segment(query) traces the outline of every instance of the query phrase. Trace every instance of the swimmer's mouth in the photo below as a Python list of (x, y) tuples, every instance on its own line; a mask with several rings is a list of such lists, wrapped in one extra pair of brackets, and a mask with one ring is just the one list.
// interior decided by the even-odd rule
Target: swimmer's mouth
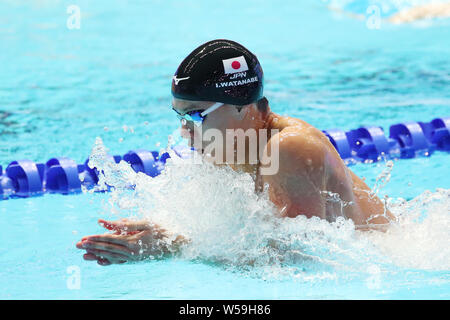
[(185, 139), (188, 139), (193, 140), (194, 138), (194, 131), (191, 129), (181, 129), (181, 137)]
[(191, 133), (184, 135), (183, 138), (187, 140), (189, 146), (192, 147), (194, 144), (194, 133), (191, 132)]

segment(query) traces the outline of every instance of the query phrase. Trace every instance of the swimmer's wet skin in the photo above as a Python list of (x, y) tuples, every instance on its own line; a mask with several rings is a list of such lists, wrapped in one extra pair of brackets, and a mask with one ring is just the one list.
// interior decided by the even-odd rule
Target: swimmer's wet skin
[[(291, 218), (301, 214), (309, 217), (316, 216), (332, 222), (338, 215), (352, 220), (359, 229), (388, 224), (393, 217), (377, 196), (373, 194), (368, 186), (347, 167), (327, 137), (318, 129), (299, 119), (277, 115), (271, 111), (267, 100), (263, 95), (263, 71), (256, 56), (240, 44), (227, 40), (215, 40), (206, 43), (194, 50), (179, 66), (172, 80), (173, 108), (182, 120), (182, 135), (190, 140), (191, 145), (201, 134), (201, 130), (215, 129), (221, 131), (224, 137), (227, 129), (257, 130), (266, 129), (268, 133), (278, 129), (278, 133), (269, 136), (267, 146), (260, 146), (268, 149), (275, 144), (279, 151), (279, 167), (275, 174), (265, 175), (261, 173), (261, 163), (267, 163), (260, 157), (256, 163), (229, 164), (234, 170), (249, 173), (255, 179), (255, 192), (261, 192), (267, 183), (270, 199), (279, 210), (280, 218)], [(132, 221), (124, 219), (113, 222), (99, 220), (100, 224), (114, 233), (101, 235), (87, 236), (77, 243), (77, 248), (87, 250), (84, 259), (96, 261), (101, 265), (105, 265), (142, 260), (150, 256), (163, 257), (176, 253), (182, 245), (190, 241), (181, 235), (171, 235), (170, 231), (146, 221)], [(340, 201), (329, 201), (330, 194)], [(197, 148), (198, 153), (202, 153), (203, 148)]]

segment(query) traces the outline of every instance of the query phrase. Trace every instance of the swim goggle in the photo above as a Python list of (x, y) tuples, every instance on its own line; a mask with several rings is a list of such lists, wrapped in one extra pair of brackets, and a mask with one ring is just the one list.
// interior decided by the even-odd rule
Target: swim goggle
[(224, 105), (224, 103), (218, 102), (216, 102), (210, 107), (204, 110), (194, 110), (187, 112), (184, 114), (182, 114), (174, 108), (172, 107), (173, 110), (177, 113), (177, 117), (181, 120), (192, 122), (197, 126), (201, 126), (206, 117), (206, 115), (214, 111), (220, 107)]

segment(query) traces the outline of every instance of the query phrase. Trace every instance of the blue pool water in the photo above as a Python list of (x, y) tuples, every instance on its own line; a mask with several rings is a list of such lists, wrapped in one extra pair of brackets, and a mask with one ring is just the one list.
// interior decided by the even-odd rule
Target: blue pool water
[[(216, 38), (228, 38), (242, 43), (257, 55), (265, 71), (265, 93), (274, 112), (301, 118), (322, 129), (332, 128), (353, 129), (361, 125), (380, 125), (386, 129), (392, 124), (404, 121), (427, 121), (450, 114), (450, 19), (442, 19), (395, 26), (382, 19), (380, 29), (369, 29), (364, 16), (369, 5), (392, 5), (381, 16), (391, 11), (394, 1), (301, 1), (229, 1), (217, 3), (210, 1), (128, 1), (48, 1), (19, 2), (0, 1), (0, 165), (21, 158), (42, 162), (54, 156), (67, 156), (81, 163), (87, 158), (98, 136), (113, 154), (122, 154), (133, 148), (157, 149), (167, 146), (167, 136), (177, 129), (178, 123), (169, 106), (171, 77), (181, 60), (200, 43)], [(395, 161), (390, 180), (379, 194), (391, 198), (393, 212), (402, 219), (386, 234), (355, 232), (349, 222), (339, 226), (316, 220), (297, 219), (283, 222), (274, 230), (264, 224), (269, 205), (264, 199), (242, 198), (251, 188), (248, 181), (229, 172), (213, 172), (192, 182), (180, 183), (184, 176), (201, 175), (202, 168), (185, 168), (173, 165), (171, 174), (139, 183), (144, 195), (88, 193), (69, 196), (56, 195), (0, 201), (0, 299), (90, 299), (113, 298), (174, 299), (178, 298), (319, 299), (402, 299), (421, 298), (448, 299), (450, 295), (450, 254), (449, 247), (450, 177), (449, 154), (437, 152), (430, 157)], [(198, 242), (177, 259), (104, 267), (84, 260), (74, 244), (83, 236), (103, 232), (96, 222), (98, 218), (115, 219), (131, 215), (143, 215), (187, 232)], [(359, 164), (351, 168), (372, 186), (388, 166), (382, 162), (377, 164)], [(69, 30), (66, 26), (67, 8), (74, 2), (81, 8), (81, 29)], [(286, 245), (286, 250), (278, 255), (263, 250), (258, 242), (273, 239)], [(257, 260), (255, 268), (246, 268), (237, 257), (245, 252)], [(79, 288), (70, 285), (74, 269), (80, 276)], [(223, 193), (231, 185), (237, 193)]]

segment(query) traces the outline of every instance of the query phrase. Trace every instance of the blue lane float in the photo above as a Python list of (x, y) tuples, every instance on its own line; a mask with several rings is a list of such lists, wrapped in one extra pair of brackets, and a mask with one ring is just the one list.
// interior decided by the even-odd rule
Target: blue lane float
[[(408, 122), (391, 125), (388, 138), (381, 127), (373, 126), (362, 127), (345, 132), (339, 129), (332, 129), (323, 131), (344, 160), (348, 165), (360, 162), (375, 162), (382, 159), (399, 158), (411, 158), (421, 155), (429, 156), (436, 150), (450, 152), (450, 117), (434, 119), (430, 122)], [(19, 198), (42, 195), (44, 193), (72, 194), (81, 192), (82, 186), (91, 188), (98, 183), (98, 170), (88, 167), (88, 159), (82, 164), (78, 164), (74, 161), (65, 157), (55, 157), (45, 163), (38, 163), (28, 160), (20, 160), (11, 162), (4, 170), (0, 164), (0, 199)], [(139, 149), (130, 151), (123, 156), (115, 155), (110, 157), (116, 164), (122, 160), (127, 161), (136, 172), (142, 172), (152, 177), (158, 176), (164, 169), (166, 161), (170, 156), (167, 152), (159, 156), (159, 152)], [(186, 158), (190, 156), (190, 147), (177, 146), (172, 148), (180, 158)]]
[(78, 166), (74, 160), (64, 157), (58, 158), (53, 158), (47, 161), (45, 168), (45, 179), (42, 184), (45, 185), (45, 189), (49, 192), (53, 192), (66, 194), (76, 192), (81, 189), (81, 182), (79, 176)]

